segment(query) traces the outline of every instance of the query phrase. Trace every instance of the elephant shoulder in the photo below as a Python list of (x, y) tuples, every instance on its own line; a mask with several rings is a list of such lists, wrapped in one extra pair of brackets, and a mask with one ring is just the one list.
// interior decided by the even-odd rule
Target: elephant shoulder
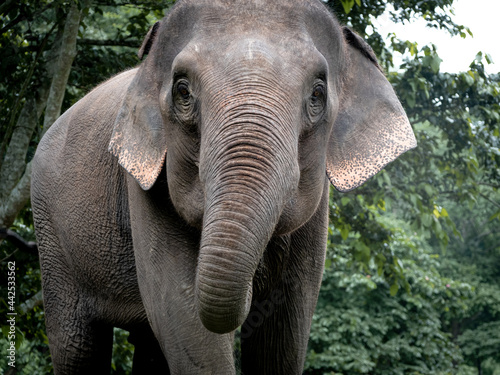
[(86, 133), (91, 130), (108, 132), (110, 134), (119, 109), (127, 91), (128, 87), (135, 76), (137, 69), (133, 69), (121, 73), (113, 77), (96, 87), (80, 100), (61, 117), (62, 121), (69, 123), (69, 127), (75, 132), (82, 131)]
[(99, 133), (101, 138), (108, 134), (107, 143), (112, 131), (113, 124), (127, 90), (128, 86), (136, 74), (137, 69), (133, 69), (121, 73), (113, 77), (96, 87), (71, 107), (62, 115), (58, 119), (49, 129), (40, 142), (37, 152), (41, 153), (48, 149), (52, 153), (57, 150), (76, 142), (75, 146), (78, 146), (80, 142), (85, 142), (88, 146), (93, 137)]
[(129, 85), (138, 69), (132, 69), (119, 74), (99, 85), (67, 110), (48, 130), (39, 143), (35, 156), (33, 166), (35, 171), (48, 173), (68, 173), (74, 170), (91, 165), (94, 161), (106, 161), (112, 159), (107, 150), (115, 119)]
[[(78, 103), (82, 102), (82, 104), (90, 101), (90, 102), (106, 98), (106, 101), (112, 100), (110, 101), (118, 100), (120, 103), (124, 97), (128, 86), (131, 82), (137, 73), (138, 68), (134, 68), (120, 73), (114, 76), (106, 81), (102, 83), (97, 86), (84, 97)], [(100, 104), (106, 104), (101, 101)]]

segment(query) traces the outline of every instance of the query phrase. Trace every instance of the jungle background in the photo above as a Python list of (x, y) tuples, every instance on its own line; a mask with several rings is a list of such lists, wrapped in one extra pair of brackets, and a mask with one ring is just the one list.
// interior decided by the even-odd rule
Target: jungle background
[[(323, 283), (313, 323), (304, 374), (427, 374), (500, 375), (500, 149), (500, 74), (487, 74), (484, 67), (491, 61), (486, 51), (479, 52), (467, 71), (452, 74), (440, 71), (441, 58), (434, 44), (422, 46), (410, 40), (400, 40), (397, 35), (380, 35), (373, 21), (392, 5), (391, 18), (397, 22), (408, 22), (416, 18), (424, 18), (429, 26), (466, 38), (472, 37), (473, 31), (453, 21), (453, 0), (330, 0), (327, 4), (342, 22), (360, 33), (373, 48), (400, 98), (412, 123), (419, 145), (390, 165), (360, 188), (348, 193), (331, 192), (329, 240)], [(0, 313), (3, 336), (0, 340), (0, 368), (4, 374), (51, 374), (52, 370), (45, 329), (38, 260), (29, 199), (31, 160), (40, 139), (58, 116), (98, 84), (120, 71), (138, 65), (137, 51), (150, 26), (164, 15), (173, 1), (123, 0), (4, 0), (0, 6), (0, 236), (5, 237), (7, 228), (20, 236), (19, 245), (0, 239)], [(10, 260), (16, 263), (17, 358), (16, 369), (8, 368), (6, 354), (7, 350), (7, 264)], [(127, 341), (127, 332), (116, 329), (113, 357), (113, 374), (130, 374), (133, 347)], [(403, 54), (403, 60), (393, 59), (396, 54)]]

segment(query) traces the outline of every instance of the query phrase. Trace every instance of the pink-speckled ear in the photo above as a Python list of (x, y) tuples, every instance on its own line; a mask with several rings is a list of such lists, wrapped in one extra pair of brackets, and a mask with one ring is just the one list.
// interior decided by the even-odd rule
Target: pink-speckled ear
[[(119, 164), (133, 176), (144, 190), (150, 189), (154, 184), (162, 169), (166, 155), (166, 131), (160, 109), (159, 98), (159, 89), (154, 75), (146, 60), (138, 70), (133, 80), (129, 86), (124, 100), (116, 118), (112, 135), (108, 150), (118, 158)], [(149, 51), (154, 41), (158, 26), (158, 22), (149, 32), (139, 54), (141, 58)]]
[(338, 115), (335, 121), (330, 139), (327, 160), (327, 174), (332, 184), (340, 191), (349, 191), (359, 186), (404, 152), (416, 147), (416, 140), (407, 117), (391, 85), (387, 80), (381, 69), (371, 48), (357, 35), (348, 29), (344, 27), (344, 36), (347, 44), (348, 62), (344, 84), (343, 95), (340, 99), (340, 106)]

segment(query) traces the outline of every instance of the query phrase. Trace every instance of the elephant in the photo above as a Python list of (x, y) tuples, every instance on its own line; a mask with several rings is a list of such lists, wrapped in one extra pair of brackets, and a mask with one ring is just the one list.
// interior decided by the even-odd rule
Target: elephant
[(32, 206), (39, 250), (47, 333), (55, 374), (105, 374), (110, 372), (113, 326), (128, 330), (134, 347), (133, 374), (235, 374), (234, 353), (235, 330), (241, 327), (241, 374), (302, 374), (312, 318), (321, 284), (326, 249), (330, 182), (340, 192), (356, 188), (398, 156), (416, 146), (415, 136), (404, 110), (371, 49), (361, 37), (340, 23), (320, 0), (236, 0), (179, 0), (147, 34), (139, 53), (143, 62), (101, 84), (65, 112), (45, 134), (34, 156), (32, 174)]

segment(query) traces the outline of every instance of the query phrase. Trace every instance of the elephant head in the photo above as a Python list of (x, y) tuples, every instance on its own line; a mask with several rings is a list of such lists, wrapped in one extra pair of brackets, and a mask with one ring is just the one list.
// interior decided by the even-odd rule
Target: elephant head
[(404, 111), (371, 50), (360, 37), (340, 25), (320, 1), (306, 0), (297, 2), (256, 0), (240, 2), (185, 0), (177, 3), (166, 18), (149, 35), (141, 51), (150, 49), (148, 57), (141, 65), (131, 85), (116, 121), (110, 150), (146, 192), (155, 183), (165, 162), (170, 197), (178, 213), (186, 223), (201, 230), (196, 286), (197, 305), (202, 323), (211, 331), (221, 333), (232, 331), (243, 322), (250, 308), (254, 274), (271, 237), (293, 232), (307, 222), (317, 209), (325, 186), (325, 173), (336, 188), (344, 192), (357, 187), (402, 153), (416, 146), (416, 141)]

